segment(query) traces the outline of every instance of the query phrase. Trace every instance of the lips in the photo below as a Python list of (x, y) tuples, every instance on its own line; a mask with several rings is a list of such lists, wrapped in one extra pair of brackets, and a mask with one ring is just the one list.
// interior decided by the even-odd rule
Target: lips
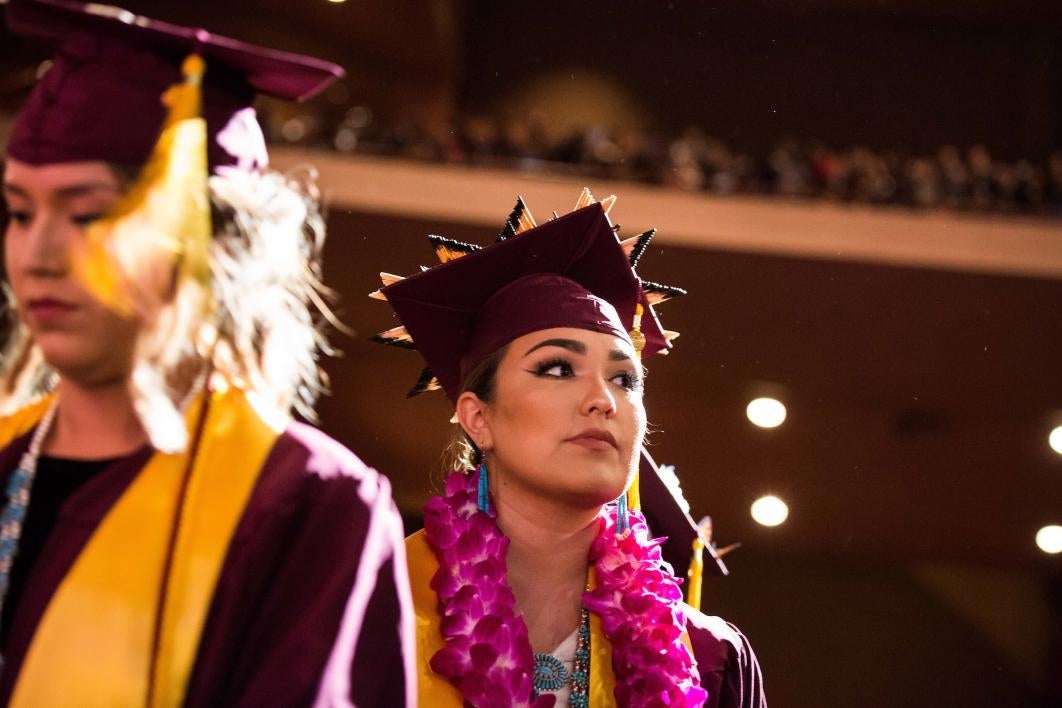
[(48, 297), (42, 298), (30, 299), (27, 304), (27, 308), (34, 318), (43, 323), (51, 321), (61, 317), (75, 310), (77, 306), (72, 303)]
[(613, 435), (607, 431), (600, 429), (588, 429), (577, 434), (566, 441), (594, 450), (601, 450), (618, 449), (617, 443)]

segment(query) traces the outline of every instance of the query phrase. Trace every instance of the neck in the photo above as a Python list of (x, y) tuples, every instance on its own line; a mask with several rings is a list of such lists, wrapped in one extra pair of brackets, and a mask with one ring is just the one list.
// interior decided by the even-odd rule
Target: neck
[(551, 653), (577, 626), (587, 577), (589, 547), (598, 532), (597, 516), (599, 509), (573, 509), (554, 504), (538, 495), (522, 495), (510, 492), (495, 496), (499, 528), (510, 540), (506, 561), (508, 581), (514, 592), (517, 609), (524, 614), (533, 650)]
[(134, 452), (148, 440), (137, 416), (125, 379), (99, 385), (85, 386), (68, 379), (61, 379), (58, 388), (58, 409), (54, 427), (45, 444), (43, 452), (51, 456), (80, 459), (99, 459), (124, 456)]

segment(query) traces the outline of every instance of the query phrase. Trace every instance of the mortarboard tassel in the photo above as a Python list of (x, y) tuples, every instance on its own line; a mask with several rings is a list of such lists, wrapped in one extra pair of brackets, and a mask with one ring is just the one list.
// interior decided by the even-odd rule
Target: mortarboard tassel
[(170, 88), (162, 97), (169, 110), (159, 138), (139, 177), (108, 215), (88, 228), (83, 252), (74, 261), (75, 276), (106, 306), (123, 316), (148, 315), (167, 293), (160, 293), (158, 283), (168, 281), (176, 264), (178, 280), (190, 279), (206, 288), (210, 279), (209, 251), (211, 242), (211, 223), (208, 191), (207, 136), (206, 122), (200, 115), (200, 86), (205, 67), (203, 59), (193, 53), (182, 64), (183, 81)]
[(693, 552), (688, 574), (687, 604), (695, 610), (699, 611), (701, 607), (704, 561), (703, 557), (705, 544), (703, 540), (699, 534), (692, 543)]
[[(646, 344), (645, 334), (641, 330), (641, 322), (644, 310), (640, 302), (636, 304), (631, 329), (629, 333), (635, 350), (636, 356), (640, 359)], [(629, 510), (639, 511), (641, 507), (640, 500), (639, 477), (639, 471), (636, 469), (632, 482), (626, 493), (626, 505)]]

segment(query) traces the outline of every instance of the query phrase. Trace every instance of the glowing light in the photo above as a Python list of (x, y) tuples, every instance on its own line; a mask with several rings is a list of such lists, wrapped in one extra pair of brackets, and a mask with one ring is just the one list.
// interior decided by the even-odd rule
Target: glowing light
[(284, 122), (281, 128), (281, 134), (284, 139), (289, 142), (297, 142), (303, 139), (307, 133), (307, 127), (305, 122), (299, 118), (292, 118)]
[(751, 506), (751, 514), (754, 520), (758, 523), (765, 526), (771, 527), (780, 525), (787, 519), (789, 511), (787, 504), (778, 497), (771, 495), (767, 495), (756, 500)]
[(337, 4), (344, 2), (346, 1), (344, 0), (328, 0), (329, 2)]
[(1062, 553), (1062, 526), (1056, 525), (1049, 525), (1040, 529), (1036, 535), (1036, 545), (1044, 552), (1050, 554), (1055, 554)]
[(747, 406), (746, 413), (751, 423), (763, 428), (776, 428), (785, 421), (787, 413), (785, 405), (776, 399), (763, 397), (752, 400)]
[(1050, 447), (1058, 454), (1062, 455), (1062, 426), (1058, 426), (1050, 432), (1048, 439)]

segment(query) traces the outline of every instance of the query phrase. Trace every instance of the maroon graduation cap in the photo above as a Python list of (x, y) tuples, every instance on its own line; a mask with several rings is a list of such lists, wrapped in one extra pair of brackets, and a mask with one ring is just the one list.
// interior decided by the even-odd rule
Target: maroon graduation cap
[(651, 306), (685, 291), (640, 280), (633, 267), (655, 232), (647, 232), (620, 244), (601, 204), (594, 203), (540, 225), (517, 231), (516, 223), (533, 224), (521, 199), (497, 243), (484, 248), (435, 236), (429, 237), (442, 264), (406, 278), (383, 274), (384, 286), (375, 296), (388, 301), (403, 325), (377, 336), (377, 342), (418, 349), (429, 367), (410, 395), (441, 387), (452, 401), (456, 401), (463, 378), (486, 357), (521, 335), (551, 327), (573, 327), (614, 334), (629, 339), (637, 304), (643, 307), (641, 326), (646, 341), (643, 356), (668, 350), (675, 333), (663, 331)]
[[(202, 114), (208, 125), (210, 167), (236, 164), (250, 167), (264, 160), (264, 140), (251, 108), (257, 93), (289, 100), (303, 100), (314, 96), (345, 73), (339, 66), (313, 58), (251, 45), (195, 28), (184, 27), (142, 17), (116, 7), (65, 0), (9, 0), (4, 7), (8, 28), (15, 34), (47, 40), (58, 48), (51, 66), (38, 82), (16, 121), (7, 150), (8, 156), (33, 165), (94, 160), (139, 166), (147, 160), (159, 135), (166, 113), (160, 99), (164, 91), (181, 80), (181, 63), (188, 54), (198, 53), (208, 66), (202, 84)], [(216, 137), (228, 127), (229, 133), (223, 148)]]

